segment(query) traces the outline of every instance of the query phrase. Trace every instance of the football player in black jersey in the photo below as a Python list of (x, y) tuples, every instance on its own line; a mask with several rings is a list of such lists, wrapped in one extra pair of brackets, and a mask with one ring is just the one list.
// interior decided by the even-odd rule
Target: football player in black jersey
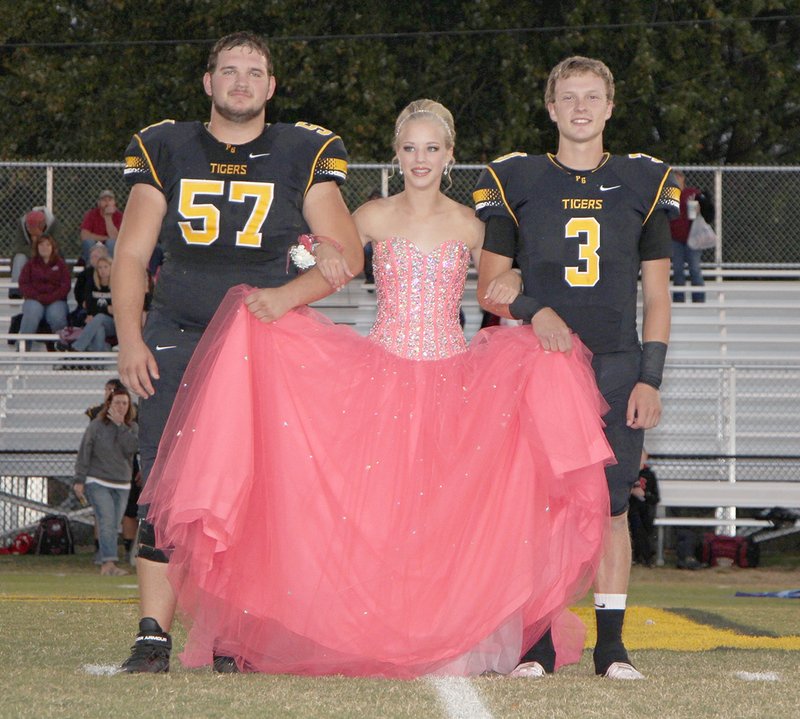
[[(615, 452), (617, 464), (607, 468), (611, 515), (610, 529), (595, 581), (595, 601), (598, 638), (594, 653), (595, 673), (614, 679), (643, 679), (643, 675), (631, 665), (621, 636), (632, 559), (626, 514), (631, 487), (637, 479), (644, 430), (656, 426), (662, 413), (659, 391), (670, 328), (669, 282), (671, 243), (668, 219), (677, 212), (679, 192), (667, 166), (646, 155), (613, 156), (603, 150), (603, 129), (613, 110), (614, 86), (612, 74), (601, 61), (575, 56), (558, 64), (550, 74), (545, 95), (547, 109), (560, 134), (557, 154), (537, 156), (513, 153), (492, 162), (480, 176), (474, 194), (477, 215), (487, 224), (479, 276), (478, 297), (484, 309), (502, 316), (528, 321), (545, 350), (569, 352), (574, 331), (594, 354), (593, 366), (600, 389), (611, 408), (604, 418), (608, 440)], [(493, 305), (485, 296), (489, 283), (517, 261), (524, 283), (523, 293), (508, 306)], [(522, 658), (516, 676), (540, 676), (554, 669), (555, 655), (549, 631)], [(641, 346), (639, 341), (636, 316), (637, 285), (640, 272), (644, 305)]]
[[(288, 311), (332, 293), (334, 288), (316, 267), (299, 276), (287, 275), (287, 251), (301, 233), (310, 232), (335, 239), (352, 271), (359, 272), (364, 258), (356, 229), (338, 188), (347, 175), (347, 156), (341, 139), (329, 130), (309, 123), (265, 124), (266, 105), (276, 89), (269, 49), (262, 39), (250, 33), (236, 33), (220, 39), (211, 51), (202, 84), (212, 103), (209, 123), (163, 121), (135, 134), (126, 153), (125, 178), (132, 187), (116, 248), (113, 289), (121, 378), (140, 398), (140, 446), (144, 478), (152, 467), (161, 433), (185, 368), (202, 333), (230, 286), (245, 283), (261, 288), (246, 298), (248, 309), (265, 323), (277, 319)], [(152, 526), (142, 520), (139, 533), (140, 630), (132, 652), (121, 668), (128, 672), (168, 672), (171, 643), (169, 633), (176, 602), (167, 577), (167, 557), (157, 547)], [(140, 327), (147, 263), (158, 242), (165, 255), (144, 332)], [(236, 669), (228, 657), (214, 662), (218, 672)]]

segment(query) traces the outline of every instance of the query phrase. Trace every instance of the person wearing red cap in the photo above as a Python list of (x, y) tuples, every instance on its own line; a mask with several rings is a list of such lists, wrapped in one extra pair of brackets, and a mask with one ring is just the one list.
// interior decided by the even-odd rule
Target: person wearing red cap
[[(44, 234), (56, 237), (58, 233), (58, 222), (48, 207), (44, 206), (36, 206), (19, 218), (19, 229), (17, 239), (12, 251), (12, 266), (11, 279), (13, 283), (18, 283), (22, 269), (31, 256), (32, 247), (39, 238)], [(20, 299), (21, 295), (17, 289), (13, 288), (9, 291), (9, 297)]]

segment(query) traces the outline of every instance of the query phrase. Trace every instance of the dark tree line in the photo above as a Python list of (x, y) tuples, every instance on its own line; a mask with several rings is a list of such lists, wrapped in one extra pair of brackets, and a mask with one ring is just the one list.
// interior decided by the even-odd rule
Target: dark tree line
[(306, 120), (333, 128), (343, 136), (354, 161), (389, 161), (392, 124), (397, 111), (411, 99), (428, 96), (443, 101), (456, 115), (459, 162), (481, 162), (514, 148), (535, 152), (552, 149), (555, 135), (543, 104), (544, 84), (550, 67), (570, 53), (603, 58), (617, 79), (617, 107), (605, 137), (612, 151), (644, 151), (677, 164), (800, 163), (800, 2), (796, 0), (639, 0), (508, 3), (504, 0), (462, 0), (366, 4), (360, 1), (234, 0), (28, 0), (0, 5), (0, 159), (119, 160), (133, 131), (160, 119), (205, 119), (209, 106), (200, 82), (211, 40), (234, 30), (250, 29), (270, 38), (280, 88), (268, 112), (271, 120)]

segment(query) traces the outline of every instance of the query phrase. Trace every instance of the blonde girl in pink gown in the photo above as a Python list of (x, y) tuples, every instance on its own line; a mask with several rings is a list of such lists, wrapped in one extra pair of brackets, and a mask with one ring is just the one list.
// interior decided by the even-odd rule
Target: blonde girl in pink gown
[[(363, 240), (373, 242), (378, 308), (376, 323), (367, 339), (309, 309), (294, 311), (272, 324), (260, 323), (242, 304), (251, 287), (232, 288), (207, 330), (186, 373), (152, 470), (161, 476), (145, 490), (160, 546), (171, 548), (170, 575), (189, 634), (182, 660), (189, 667), (211, 664), (213, 654), (232, 656), (241, 671), (410, 678), (428, 674), (509, 673), (524, 651), (552, 624), (559, 664), (580, 659), (584, 626), (566, 609), (591, 586), (608, 519), (608, 499), (603, 467), (612, 457), (602, 432), (603, 402), (595, 386), (587, 352), (580, 343), (570, 355), (543, 352), (532, 332), (523, 328), (490, 328), (466, 345), (458, 315), (470, 258), (478, 262), (483, 229), (470, 210), (444, 196), (439, 185), (453, 163), (454, 132), (451, 114), (439, 104), (424, 99), (411, 104), (398, 116), (394, 147), (404, 179), (404, 192), (363, 205), (354, 215)], [(333, 284), (344, 282), (347, 270), (328, 247), (320, 264)], [(510, 302), (516, 294), (513, 276), (490, 290)]]

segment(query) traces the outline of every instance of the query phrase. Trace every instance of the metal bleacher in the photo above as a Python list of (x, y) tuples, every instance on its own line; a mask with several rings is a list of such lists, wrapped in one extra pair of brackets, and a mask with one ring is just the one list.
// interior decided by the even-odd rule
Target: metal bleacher
[[(740, 270), (709, 274), (711, 278), (705, 288), (706, 303), (673, 304), (673, 327), (664, 386), (664, 421), (647, 439), (651, 454), (663, 455), (686, 453), (687, 448), (695, 454), (762, 453), (785, 455), (797, 453), (798, 430), (789, 420), (794, 417), (800, 382), (800, 271), (758, 271), (757, 279)], [(0, 280), (0, 380), (0, 450), (46, 448), (41, 444), (45, 436), (47, 449), (74, 450), (85, 426), (81, 411), (98, 400), (104, 381), (115, 374), (115, 353), (72, 354), (44, 353), (40, 335), (24, 341), (26, 351), (18, 352), (7, 344), (7, 323), (18, 310), (20, 301), (7, 299), (8, 280)], [(359, 278), (314, 306), (338, 323), (350, 325), (359, 333), (365, 335), (374, 321), (376, 294)], [(733, 376), (748, 389), (737, 396), (748, 404), (737, 407), (737, 445), (721, 444), (719, 403), (724, 400)], [(463, 303), (468, 338), (476, 333), (482, 320), (475, 293), (476, 278), (470, 275)]]
[[(659, 462), (665, 478), (679, 479), (692, 469), (686, 465), (691, 456), (785, 457), (782, 479), (800, 480), (800, 414), (795, 410), (800, 399), (800, 271), (739, 271), (721, 271), (705, 287), (706, 303), (673, 303), (672, 332), (662, 395), (664, 411), (660, 426), (648, 433), (647, 445), (651, 454), (667, 457), (687, 455), (687, 462)], [(743, 461), (737, 466), (738, 479), (766, 479), (764, 463), (749, 464)], [(727, 468), (709, 473), (712, 479), (731, 479)]]

